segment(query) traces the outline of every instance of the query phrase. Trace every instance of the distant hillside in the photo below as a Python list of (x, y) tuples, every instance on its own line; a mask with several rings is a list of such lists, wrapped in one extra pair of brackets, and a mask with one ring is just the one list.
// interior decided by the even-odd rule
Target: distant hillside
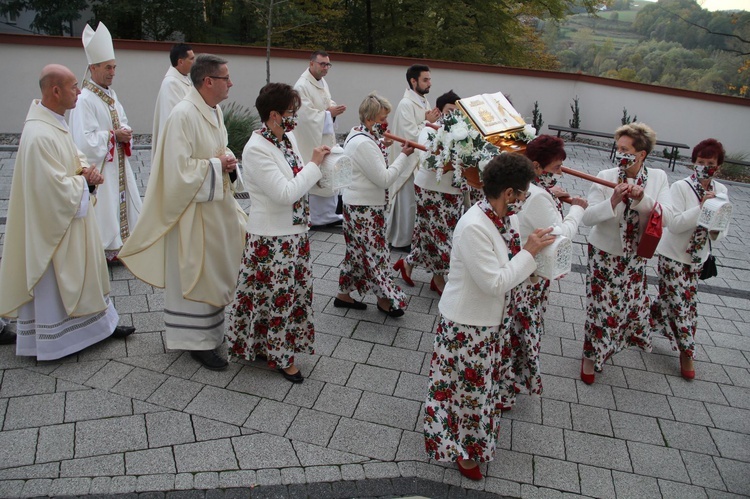
[(694, 0), (660, 0), (657, 4), (620, 0), (612, 3), (621, 9), (600, 11), (597, 15), (577, 14), (569, 16), (561, 23), (547, 22), (542, 25), (544, 40), (549, 50), (560, 62), (560, 70), (707, 92), (750, 98), (750, 13), (710, 12), (701, 8)]

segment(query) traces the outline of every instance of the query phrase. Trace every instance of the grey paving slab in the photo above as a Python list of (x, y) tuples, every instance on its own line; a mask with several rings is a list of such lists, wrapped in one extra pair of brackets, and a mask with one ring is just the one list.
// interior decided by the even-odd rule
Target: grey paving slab
[(563, 430), (558, 428), (551, 428), (536, 424), (519, 421), (514, 421), (512, 427), (512, 450), (523, 453), (533, 454), (561, 459), (565, 459), (565, 446), (563, 436)]
[(487, 476), (509, 480), (517, 482), (534, 483), (534, 472), (533, 455), (505, 450), (498, 450), (495, 459), (488, 464), (487, 469)]
[(750, 463), (737, 461), (729, 459), (715, 458), (716, 464), (728, 491), (733, 493), (746, 495), (750, 489)]
[(170, 445), (193, 442), (195, 438), (191, 421), (190, 415), (174, 411), (152, 413), (145, 416), (149, 447), (160, 447)]
[(295, 418), (298, 411), (298, 407), (287, 404), (267, 399), (262, 399), (255, 408), (243, 426), (273, 434), (283, 436)]
[(750, 434), (750, 410), (741, 409), (714, 404), (705, 404), (705, 407), (710, 415), (710, 417), (716, 427), (727, 430), (746, 434)]
[(138, 416), (120, 417), (87, 421), (76, 422), (75, 447), (75, 454), (76, 458), (123, 452), (148, 448), (145, 420), (143, 414)]
[(283, 400), (285, 403), (301, 407), (311, 408), (322, 390), (324, 383), (320, 381), (308, 378), (301, 384), (294, 384), (291, 388), (286, 396)]
[(94, 360), (96, 361), (69, 363), (63, 364), (52, 372), (52, 376), (76, 383), (83, 384), (93, 375), (106, 365), (107, 361), (103, 360)]
[(132, 402), (130, 398), (102, 390), (94, 389), (84, 391), (70, 392), (66, 394), (65, 417), (65, 422), (71, 422), (111, 417), (131, 415), (133, 413), (132, 408)]
[(610, 417), (615, 437), (626, 440), (636, 441), (658, 445), (664, 445), (664, 438), (659, 423), (656, 418), (629, 413), (614, 411), (610, 411)]
[(680, 454), (687, 470), (692, 484), (703, 487), (720, 490), (727, 490), (713, 458), (708, 455), (689, 452), (681, 450)]
[(172, 409), (179, 410), (183, 410), (195, 397), (205, 385), (177, 377), (166, 377), (165, 381), (158, 386), (145, 400), (153, 404)]
[(555, 400), (542, 398), (542, 421), (545, 426), (572, 429), (572, 424), (570, 407), (570, 403)]
[(209, 419), (193, 415), (192, 418), (195, 437), (197, 441), (212, 440), (229, 437), (238, 436), (242, 433), (241, 428), (238, 426)]
[(345, 338), (341, 338), (332, 354), (333, 357), (358, 363), (362, 363), (366, 361), (370, 354), (373, 344), (369, 342)]
[(257, 481), (256, 472), (253, 470), (239, 470), (237, 471), (227, 471), (219, 473), (219, 487), (224, 488), (254, 487)]
[(145, 450), (125, 453), (125, 462), (126, 474), (131, 475), (173, 474), (176, 473), (175, 459), (171, 447), (164, 447), (162, 448)]
[(673, 414), (676, 420), (705, 426), (712, 426), (713, 424), (705, 405), (702, 401), (688, 399), (677, 397), (668, 397), (668, 401)]
[(124, 459), (122, 454), (112, 454), (108, 455), (62, 461), (60, 468), (60, 477), (85, 477), (108, 476), (122, 475), (125, 469), (124, 464)]
[(56, 496), (86, 495), (90, 490), (91, 482), (91, 478), (60, 478), (53, 480), (48, 494), (53, 497)]
[(241, 469), (280, 468), (280, 467), (299, 466), (300, 464), (290, 440), (283, 437), (268, 434), (258, 433), (258, 434), (236, 437), (231, 439)]
[(352, 416), (357, 407), (360, 398), (363, 392), (357, 389), (336, 385), (338, 384), (327, 384), (323, 389), (315, 404), (314, 409), (320, 411), (341, 416)]
[(568, 430), (564, 430), (566, 455), (567, 460), (593, 466), (605, 467), (613, 470), (632, 471), (630, 458), (625, 441), (608, 437)]
[(347, 452), (359, 454), (386, 461), (395, 459), (401, 434), (401, 430), (371, 423), (342, 417), (327, 447)]
[(628, 447), (633, 465), (634, 473), (639, 474), (683, 482), (688, 482), (689, 480), (687, 472), (677, 449), (668, 448), (637, 442), (628, 442)]
[(608, 436), (613, 436), (612, 424), (610, 421), (609, 411), (605, 409), (577, 404), (571, 404), (570, 408), (574, 430)]
[(71, 423), (58, 425), (39, 428), (36, 457), (36, 462), (39, 463), (64, 460), (73, 458), (74, 450), (74, 439), (75, 425)]
[(356, 410), (354, 414), (354, 419), (362, 420), (403, 429), (408, 430), (412, 429), (420, 416), (421, 403), (416, 401), (368, 392), (363, 392)]
[(174, 488), (174, 476), (170, 474), (171, 475), (145, 475), (137, 477), (136, 492), (140, 492), (140, 493), (152, 491), (167, 491)]
[(741, 434), (720, 429), (708, 428), (709, 431), (718, 449), (721, 456), (726, 458), (735, 459), (746, 462), (750, 462), (750, 435)]
[(659, 422), (667, 447), (691, 451), (705, 454), (718, 455), (718, 451), (706, 427), (702, 426), (666, 420), (662, 420)]
[(750, 409), (750, 388), (731, 386), (721, 385), (720, 388), (731, 406), (746, 409)]
[(617, 498), (635, 499), (639, 499), (662, 498), (657, 479), (650, 477), (643, 476), (635, 474), (624, 473), (619, 471), (612, 471)]
[(390, 395), (393, 394), (399, 379), (399, 372), (394, 370), (363, 364), (356, 364), (347, 382), (347, 386), (358, 389)]
[[(32, 497), (47, 496), (51, 488), (52, 479), (33, 479), (25, 481), (20, 495), (24, 497)], [(10, 498), (10, 495), (5, 496)]]
[(207, 471), (222, 471), (239, 469), (238, 463), (230, 438), (179, 445), (174, 446), (174, 453), (175, 461), (178, 473), (193, 473)]
[(578, 393), (578, 400), (579, 404), (605, 408), (606, 409), (616, 409), (616, 405), (612, 389), (612, 387), (603, 383), (596, 382), (592, 385), (587, 385), (579, 380), (576, 380), (576, 384)]
[(51, 393), (55, 393), (55, 378), (37, 373), (27, 369), (8, 369), (4, 372), (2, 386), (0, 386), (0, 397), (4, 398), (25, 395), (29, 395)]
[(335, 430), (339, 420), (339, 416), (320, 411), (312, 410), (301, 408), (287, 431), (285, 436), (294, 441), (301, 441), (319, 445), (320, 446), (326, 446)]
[(628, 412), (657, 417), (665, 419), (673, 419), (673, 415), (666, 396), (662, 395), (633, 390), (629, 390), (616, 387), (613, 390), (618, 411)]
[(133, 367), (116, 361), (110, 361), (86, 381), (85, 385), (104, 390), (112, 388), (133, 369)]
[(50, 478), (55, 478), (59, 477), (59, 471), (60, 465), (58, 461), (54, 463), (49, 463), (26, 466), (22, 466), (14, 468), (0, 469), (0, 480), (25, 479)]
[(110, 391), (129, 397), (141, 400), (147, 400), (151, 394), (163, 384), (169, 377), (153, 371), (141, 368), (136, 368), (131, 371), (118, 383)]
[(17, 467), (34, 463), (35, 454), (37, 442), (37, 429), (20, 429), (0, 432), (0, 469)]
[(614, 483), (611, 470), (607, 469), (594, 467), (581, 464), (578, 466), (580, 479), (581, 494), (585, 496), (596, 497), (604, 499), (615, 499), (615, 494)]
[(578, 467), (575, 463), (567, 462), (563, 460), (552, 459), (540, 456), (534, 456), (534, 485), (577, 493), (580, 492), (580, 488)]
[(504, 418), (538, 424), (542, 424), (542, 413), (541, 398), (534, 396), (530, 396), (523, 394), (516, 395), (516, 404), (511, 411), (503, 413), (503, 418)]
[(280, 401), (284, 399), (291, 386), (279, 373), (264, 369), (244, 365), (227, 386), (227, 389), (245, 393), (259, 397), (269, 398)]
[(663, 497), (676, 497), (688, 499), (694, 499), (707, 498), (708, 496), (703, 488), (681, 483), (659, 479), (658, 481), (659, 487)]
[(675, 396), (701, 401), (729, 405), (718, 384), (699, 380), (695, 380), (688, 382), (681, 378), (673, 377), (668, 377), (668, 380)]
[(56, 393), (54, 394), (46, 394), (14, 397), (9, 399), (3, 427), (4, 430), (11, 430), (24, 428), (54, 425), (62, 423), (64, 418), (65, 393)]
[(205, 386), (201, 391), (188, 405), (185, 409), (185, 412), (228, 423), (238, 425), (243, 424), (258, 403), (260, 399), (257, 397), (234, 391), (227, 389), (223, 389), (210, 386)]
[(392, 347), (381, 345), (375, 345), (368, 360), (368, 364), (380, 367), (419, 374), (425, 355), (423, 352), (418, 352)]

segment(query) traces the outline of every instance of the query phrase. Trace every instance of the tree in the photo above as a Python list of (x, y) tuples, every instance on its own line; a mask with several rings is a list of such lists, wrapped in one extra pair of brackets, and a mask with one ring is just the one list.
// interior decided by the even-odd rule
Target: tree
[(73, 35), (72, 22), (81, 18), (81, 11), (88, 7), (88, 0), (69, 0), (62, 2), (51, 0), (6, 0), (0, 3), (0, 14), (7, 14), (16, 16), (25, 10), (37, 12), (31, 24), (31, 28), (38, 32), (56, 36)]

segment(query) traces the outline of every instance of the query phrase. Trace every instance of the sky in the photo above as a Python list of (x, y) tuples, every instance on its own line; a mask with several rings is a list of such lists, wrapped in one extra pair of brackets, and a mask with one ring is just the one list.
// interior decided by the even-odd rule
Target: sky
[[(704, 8), (711, 11), (720, 10), (741, 10), (750, 11), (750, 0), (697, 0), (700, 5)], [(648, 1), (656, 1), (654, 0), (645, 0)]]

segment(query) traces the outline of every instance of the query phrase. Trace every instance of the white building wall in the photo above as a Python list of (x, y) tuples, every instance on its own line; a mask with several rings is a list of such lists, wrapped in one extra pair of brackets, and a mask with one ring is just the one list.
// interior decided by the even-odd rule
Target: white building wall
[[(689, 97), (652, 92), (648, 87), (622, 88), (604, 79), (593, 79), (596, 83), (564, 78), (549, 78), (547, 73), (531, 76), (497, 74), (458, 64), (438, 63), (432, 70), (432, 88), (428, 96), (430, 101), (451, 88), (463, 97), (500, 91), (509, 96), (517, 110), (530, 121), (534, 101), (538, 101), (546, 125), (553, 124), (567, 125), (571, 117), (570, 104), (578, 95), (582, 121), (581, 128), (612, 132), (620, 123), (623, 107), (654, 128), (660, 139), (685, 143), (692, 146), (704, 138), (715, 137), (724, 143), (729, 153), (750, 152), (748, 128), (750, 121), (750, 101), (717, 102), (703, 98), (703, 94), (689, 93)], [(0, 43), (0, 86), (3, 90), (0, 102), (0, 133), (20, 133), (31, 100), (39, 96), (37, 80), (42, 67), (48, 63), (60, 63), (70, 67), (79, 78), (83, 76), (86, 61), (83, 49), (77, 47)], [(406, 87), (405, 72), (412, 60), (404, 59), (403, 65), (393, 65), (393, 57), (388, 64), (342, 61), (334, 54), (331, 58), (333, 66), (327, 78), (334, 100), (347, 106), (348, 110), (337, 121), (339, 133), (344, 133), (358, 122), (357, 107), (367, 93), (375, 89), (396, 107)], [(169, 65), (167, 44), (163, 44), (164, 51), (116, 49), (117, 73), (114, 84), (135, 133), (151, 133), (154, 104), (161, 80)], [(229, 100), (251, 107), (266, 78), (265, 58), (260, 56), (225, 54), (233, 83)], [(301, 51), (298, 59), (277, 56), (271, 60), (271, 80), (294, 84), (307, 65), (307, 54)]]

